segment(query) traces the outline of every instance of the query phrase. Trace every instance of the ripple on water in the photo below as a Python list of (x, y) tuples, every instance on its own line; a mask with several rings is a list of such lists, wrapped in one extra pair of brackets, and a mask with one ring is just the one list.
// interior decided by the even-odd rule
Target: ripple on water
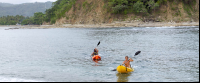
[[(46, 29), (31, 29), (5, 30), (0, 29), (0, 46), (3, 48), (0, 48), (0, 58), (1, 56), (0, 65), (0, 80), (7, 76), (10, 81), (13, 78), (30, 79), (35, 81), (39, 80), (52, 81), (67, 81), (72, 82), (76, 81), (97, 82), (107, 82), (105, 81), (114, 82), (164, 82), (179, 81), (183, 82), (192, 81), (199, 81), (199, 27), (133, 27), (129, 28), (68, 28)], [(115, 69), (125, 60), (125, 56), (129, 56), (134, 60), (131, 64), (135, 71), (130, 74), (119, 74), (115, 71), (110, 71)], [(102, 56), (102, 60), (97, 63), (91, 60), (91, 54), (99, 41), (102, 43), (97, 47), (99, 50), (100, 56)], [(138, 50), (142, 51), (139, 55), (135, 56), (134, 55)], [(19, 81), (18, 79), (13, 81)]]

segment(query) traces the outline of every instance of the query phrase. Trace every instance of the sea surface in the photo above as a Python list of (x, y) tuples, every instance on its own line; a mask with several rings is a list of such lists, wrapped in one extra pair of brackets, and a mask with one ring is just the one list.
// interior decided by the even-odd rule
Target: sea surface
[[(139, 27), (117, 28), (60, 28), (38, 29), (7, 29), (12, 27), (0, 27), (0, 81), (3, 82), (198, 82), (199, 80), (199, 26), (166, 27)], [(121, 74), (116, 71), (110, 71), (117, 68), (125, 60), (125, 56), (128, 56), (134, 60), (131, 65), (135, 70), (134, 72), (127, 74)], [(95, 48), (97, 48), (101, 57), (102, 57), (102, 61), (97, 62), (91, 61), (91, 54)], [(138, 51), (142, 51), (139, 55), (135, 56), (133, 55)], [(97, 47), (99, 41), (102, 43)]]

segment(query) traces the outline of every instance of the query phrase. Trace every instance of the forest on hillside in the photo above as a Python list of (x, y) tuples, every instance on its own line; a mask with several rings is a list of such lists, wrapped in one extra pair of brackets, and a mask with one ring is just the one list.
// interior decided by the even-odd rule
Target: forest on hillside
[(155, 10), (159, 8), (160, 5), (165, 4), (168, 2), (166, 1), (173, 2), (171, 3), (176, 2), (184, 2), (182, 3), (192, 6), (190, 5), (195, 5), (196, 1), (197, 0), (104, 0), (107, 4), (107, 8), (109, 8), (112, 12), (113, 13), (125, 13), (123, 14), (132, 13), (150, 13)]
[[(136, 13), (145, 14), (147, 15), (153, 13), (153, 11), (154, 11), (160, 8), (161, 5), (164, 5), (168, 3), (166, 2), (174, 3), (178, 3), (176, 2), (183, 3), (184, 5), (184, 9), (187, 13), (187, 14), (191, 16), (191, 11), (194, 11), (192, 7), (196, 4), (196, 0), (101, 0), (105, 2), (104, 7), (105, 8), (107, 9), (109, 13), (116, 14), (123, 14)], [(60, 19), (62, 17), (66, 17), (64, 18), (68, 19), (65, 13), (69, 11), (72, 7), (75, 7), (76, 1), (78, 0), (57, 0), (57, 1), (52, 3), (52, 7), (48, 9), (47, 8), (45, 12), (35, 12), (33, 13), (34, 15), (30, 17), (22, 17), (21, 20), (16, 19), (16, 21), (13, 21), (14, 17), (19, 18), (19, 16), (5, 16), (0, 18), (1, 25), (10, 25), (18, 23), (25, 25), (35, 24), (40, 25), (45, 22), (52, 24), (55, 24), (56, 20)], [(81, 4), (78, 4), (83, 6), (88, 6), (87, 0)], [(177, 9), (172, 7), (171, 10), (176, 11)], [(20, 11), (20, 8), (16, 8), (16, 10)], [(26, 12), (22, 12), (20, 13), (26, 14)], [(0, 11), (1, 9), (3, 7), (0, 7)], [(75, 12), (75, 8), (72, 9), (74, 9)], [(80, 11), (85, 11), (83, 10), (82, 10)], [(11, 21), (8, 20), (13, 20)], [(177, 14), (179, 14), (178, 12)], [(39, 8), (39, 5), (38, 6)], [(179, 13), (179, 10), (178, 11)]]
[(0, 17), (0, 25), (14, 25), (18, 24), (25, 25), (42, 25), (44, 19), (42, 18), (44, 18), (44, 14), (41, 12), (37, 12), (33, 14), (35, 15), (30, 17), (25, 17), (21, 15), (11, 16), (7, 15), (9, 16), (6, 16)]
[(0, 17), (9, 15), (10, 16), (22, 15), (23, 16), (29, 16), (29, 17), (34, 15), (35, 12), (41, 12), (45, 13), (46, 9), (48, 9), (52, 7), (52, 2), (48, 2), (42, 3), (36, 2), (34, 3), (30, 3), (16, 4), (0, 3)]
[[(161, 5), (166, 5), (167, 3), (167, 2), (175, 4), (178, 3), (183, 3), (184, 5), (184, 9), (190, 16), (192, 15), (191, 12), (194, 11), (193, 6), (195, 6), (196, 2), (196, 0), (103, 0), (105, 4), (104, 5), (104, 9), (105, 7), (107, 11), (108, 9), (108, 13), (117, 14), (129, 14), (131, 13), (148, 15), (152, 13), (156, 10), (160, 8)], [(75, 4), (77, 0), (57, 0), (57, 1), (53, 3), (53, 7), (47, 10), (45, 14), (46, 15), (45, 22), (50, 22), (50, 24), (54, 24), (56, 21), (62, 17), (66, 17), (66, 19), (69, 19), (68, 16), (65, 16), (65, 13), (69, 11), (73, 6), (75, 8), (73, 8), (74, 10), (72, 11), (75, 11), (75, 9), (80, 9), (75, 7)], [(87, 0), (85, 0), (82, 4), (78, 4), (79, 6), (82, 5), (84, 7), (92, 5), (91, 3), (89, 4), (88, 5)], [(172, 8), (171, 10), (180, 12), (179, 11), (177, 8), (176, 8)], [(80, 10), (83, 11), (85, 10)], [(178, 12), (177, 14), (179, 14)]]

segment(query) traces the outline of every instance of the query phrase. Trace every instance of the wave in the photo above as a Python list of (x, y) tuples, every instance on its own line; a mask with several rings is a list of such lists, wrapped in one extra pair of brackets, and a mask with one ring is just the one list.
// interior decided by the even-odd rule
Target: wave
[(135, 28), (122, 28), (118, 30), (137, 30), (141, 28), (137, 28), (133, 27)]
[(154, 27), (157, 28), (176, 28), (176, 26), (163, 26), (161, 27)]
[(148, 29), (153, 28), (161, 28), (159, 29), (168, 28), (175, 28), (175, 26), (164, 26), (160, 27), (143, 27)]
[(152, 28), (165, 29), (170, 28), (195, 28), (200, 26), (163, 26), (161, 27), (144, 27), (149, 29), (150, 28)]
[(16, 78), (12, 78), (4, 77), (0, 77), (0, 82), (42, 82), (44, 81), (32, 80), (24, 79)]

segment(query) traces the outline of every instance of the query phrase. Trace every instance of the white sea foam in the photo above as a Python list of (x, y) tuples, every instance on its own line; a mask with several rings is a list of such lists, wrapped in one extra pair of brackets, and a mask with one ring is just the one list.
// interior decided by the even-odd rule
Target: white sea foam
[(153, 28), (151, 27), (144, 27), (147, 28)]
[(161, 27), (154, 27), (157, 28), (175, 28), (175, 26), (163, 26)]
[(34, 80), (22, 79), (18, 78), (14, 78), (4, 77), (0, 77), (0, 82), (41, 82), (43, 81)]
[(144, 27), (148, 29), (151, 28), (159, 28), (157, 29), (162, 28), (160, 29), (165, 28), (175, 28), (175, 26), (164, 26), (160, 27)]

